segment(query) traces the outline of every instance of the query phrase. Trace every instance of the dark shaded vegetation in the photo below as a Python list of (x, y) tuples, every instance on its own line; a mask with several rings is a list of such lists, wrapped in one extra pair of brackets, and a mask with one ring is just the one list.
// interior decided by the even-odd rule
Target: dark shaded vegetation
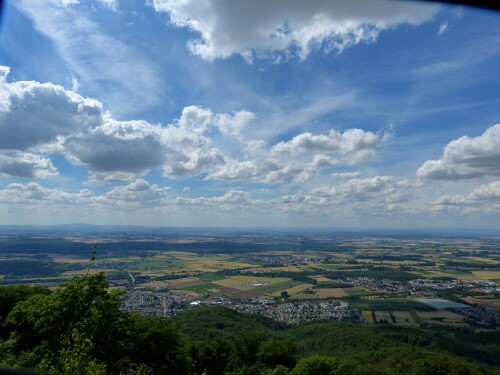
[[(137, 255), (141, 252), (156, 250), (167, 251), (188, 251), (201, 254), (214, 254), (223, 253), (227, 254), (287, 250), (291, 247), (296, 250), (331, 250), (332, 246), (325, 243), (308, 242), (286, 241), (274, 241), (259, 243), (251, 242), (242, 240), (238, 241), (221, 238), (214, 240), (204, 240), (200, 238), (197, 242), (181, 243), (175, 242), (176, 237), (166, 237), (165, 239), (147, 240), (134, 239), (134, 241), (124, 240), (115, 240), (111, 242), (101, 242), (99, 246), (100, 253), (104, 255), (115, 253), (119, 250), (122, 255), (132, 254)], [(88, 250), (88, 243), (78, 242), (63, 238), (32, 238), (28, 236), (19, 236), (0, 240), (0, 253), (7, 254), (14, 254), (21, 253), (29, 248), (31, 254), (49, 253), (54, 252), (70, 255), (80, 255)]]
[(279, 375), (334, 374), (472, 374), (493, 373), (500, 367), (500, 359), (497, 355), (500, 346), (497, 332), (478, 332), (445, 328), (438, 330), (385, 326), (366, 327), (338, 322), (314, 322), (296, 326), (287, 326), (265, 318), (242, 315), (232, 310), (219, 307), (200, 307), (179, 315), (170, 320), (122, 312), (119, 308), (121, 301), (119, 292), (107, 292), (108, 283), (102, 274), (72, 280), (54, 293), (39, 287), (14, 286), (0, 288), (1, 335), (0, 340), (0, 366), (28, 368), (56, 375), (145, 374), (230, 374), (234, 375), (255, 374)]
[[(496, 352), (499, 348), (498, 333), (474, 333), (469, 330), (459, 330), (448, 328), (441, 330), (435, 330), (384, 325), (365, 327), (339, 322), (313, 322), (296, 326), (284, 326), (265, 319), (246, 316), (223, 308), (205, 308), (201, 307), (173, 318), (173, 322), (187, 340), (203, 341), (203, 337), (232, 342), (239, 339), (242, 334), (251, 333), (265, 340), (282, 339), (293, 342), (296, 349), (295, 354), (297, 358), (309, 358), (320, 353), (323, 361), (336, 361), (344, 366), (348, 364), (356, 369), (356, 374), (425, 374), (431, 374), (440, 372), (425, 372), (417, 367), (425, 363), (435, 370), (441, 365), (450, 365), (443, 374), (490, 373), (494, 373), (494, 369), (490, 367), (500, 365)], [(474, 336), (474, 341), (470, 344), (464, 339), (468, 335)], [(253, 372), (236, 372), (244, 374)], [(455, 366), (461, 367), (459, 371)], [(352, 372), (339, 372), (348, 374)], [(402, 363), (402, 367), (397, 364)]]
[(9, 287), (8, 292), (0, 294), (6, 302), (12, 301), (11, 294), (17, 295), (17, 302), (2, 322), (3, 339), (0, 343), (0, 360), (3, 366), (27, 368), (52, 374), (134, 374), (163, 373), (190, 374), (190, 361), (186, 354), (178, 332), (168, 321), (158, 318), (147, 318), (139, 315), (123, 313), (119, 309), (121, 302), (118, 293), (108, 293), (107, 289), (109, 285), (103, 274), (81, 278), (67, 283), (64, 287), (52, 294), (41, 288)]
[(459, 269), (461, 269), (465, 272), (472, 269), (498, 269), (500, 268), (500, 264), (495, 264), (478, 262), (466, 261), (468, 262), (463, 261), (447, 260), (443, 263), (449, 267), (455, 267)]
[(317, 288), (348, 288), (352, 286), (351, 284), (338, 282), (330, 281), (322, 281), (316, 283)]
[(351, 299), (349, 302), (352, 306), (360, 310), (368, 310), (391, 311), (406, 311), (410, 310), (425, 311), (435, 311), (436, 309), (430, 306), (420, 303), (416, 301), (404, 298), (389, 298), (385, 299)]
[(62, 272), (80, 269), (83, 267), (73, 264), (63, 263), (56, 263), (46, 260), (28, 260), (18, 259), (16, 260), (6, 260), (0, 261), (0, 274), (10, 277), (42, 277), (59, 276)]

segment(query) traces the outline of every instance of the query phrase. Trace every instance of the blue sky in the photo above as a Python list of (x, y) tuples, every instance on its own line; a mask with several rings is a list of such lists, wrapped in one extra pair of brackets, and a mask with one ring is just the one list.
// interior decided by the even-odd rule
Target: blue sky
[(215, 226), (404, 228), (427, 227), (500, 228), (500, 14), (476, 9), (400, 1), (304, 1), (156, 0), (137, 1), (111, 0), (11, 0), (5, 4), (0, 36), (0, 224), (49, 224), (83, 222), (107, 224), (186, 226)]

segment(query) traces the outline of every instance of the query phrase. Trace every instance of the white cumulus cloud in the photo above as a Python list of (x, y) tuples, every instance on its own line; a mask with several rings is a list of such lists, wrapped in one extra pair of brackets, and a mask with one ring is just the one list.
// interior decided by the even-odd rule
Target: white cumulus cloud
[(500, 212), (500, 180), (499, 180), (484, 184), (476, 188), (470, 193), (466, 195), (445, 195), (441, 197), (434, 202), (434, 207), (435, 211), (458, 211), (464, 213), (473, 213), (480, 212), (485, 213)]
[(449, 143), (444, 149), (443, 156), (436, 160), (428, 160), (417, 170), (417, 177), (433, 180), (449, 180), (468, 179), (489, 176), (496, 176), (500, 175), (500, 123), (487, 129), (481, 136), (475, 137), (464, 136)]
[(256, 57), (279, 53), (278, 59), (294, 54), (305, 60), (312, 50), (322, 49), (327, 52), (332, 50), (341, 51), (350, 46), (364, 42), (369, 43), (376, 41), (381, 31), (402, 24), (418, 25), (427, 20), (431, 19), (436, 7), (410, 2), (376, 1), (372, 0), (328, 1), (313, 0), (305, 2), (301, 0), (281, 0), (269, 1), (263, 0), (245, 1), (223, 0), (148, 0), (156, 11), (167, 13), (170, 18), (170, 24), (177, 27), (185, 27), (199, 34), (199, 38), (190, 40), (188, 46), (191, 52), (209, 61), (238, 54), (250, 63)]
[(210, 133), (214, 128), (235, 136), (253, 115), (245, 111), (228, 114), (224, 113), (214, 114), (208, 109), (193, 106), (185, 107), (180, 117), (167, 126), (152, 124), (144, 120), (119, 121), (103, 110), (103, 105), (98, 100), (85, 98), (74, 92), (54, 84), (29, 81), (8, 82), (9, 67), (0, 67), (0, 173), (28, 177), (47, 177), (56, 173), (55, 168), (46, 154), (62, 154), (73, 163), (85, 166), (90, 173), (89, 183), (124, 181), (131, 181), (154, 168), (161, 169), (168, 178), (211, 173), (226, 161), (224, 154), (212, 144)]
[(391, 176), (374, 176), (376, 177), (361, 179), (355, 178), (338, 185), (314, 188), (312, 192), (314, 195), (333, 198), (337, 198), (357, 200), (365, 200), (372, 199), (375, 197), (389, 201), (394, 201), (402, 199), (403, 193), (408, 186), (407, 181), (397, 181)]
[(307, 132), (295, 136), (290, 140), (282, 141), (268, 148), (264, 140), (247, 140), (243, 143), (244, 153), (248, 160), (229, 160), (207, 176), (206, 179), (223, 180), (235, 180), (276, 184), (304, 182), (312, 177), (321, 169), (335, 166), (356, 164), (374, 155), (378, 147), (391, 137), (388, 133), (374, 133), (357, 129), (350, 129), (340, 132), (333, 129), (327, 134), (314, 134)]
[(360, 172), (356, 172), (350, 172), (336, 173), (332, 173), (331, 176), (333, 178), (347, 179), (351, 179), (356, 178), (360, 176)]
[(165, 203), (170, 189), (167, 187), (161, 187), (156, 184), (152, 184), (143, 179), (137, 179), (128, 185), (115, 187), (103, 195), (95, 198), (95, 202), (113, 205), (121, 205), (138, 204), (142, 206), (147, 205), (154, 205), (156, 206), (160, 204)]
[(208, 209), (225, 210), (223, 211), (238, 209), (253, 209), (265, 204), (263, 201), (252, 199), (249, 193), (241, 190), (231, 190), (220, 196), (210, 197), (187, 198), (183, 197), (177, 198), (175, 202), (177, 206), (192, 207), (198, 209)]
[(64, 136), (89, 127), (95, 127), (101, 124), (103, 111), (102, 104), (96, 100), (83, 97), (71, 91), (67, 91), (63, 87), (49, 83), (41, 83), (33, 81), (20, 81), (9, 83), (4, 79), (10, 70), (3, 68), (3, 78), (0, 82), (0, 149), (19, 150), (24, 150), (54, 141), (59, 136)]
[(272, 147), (270, 152), (277, 153), (287, 153), (295, 155), (307, 152), (327, 152), (345, 156), (349, 164), (353, 164), (361, 160), (374, 155), (376, 147), (380, 145), (387, 137), (387, 134), (381, 135), (359, 129), (348, 129), (342, 133), (332, 128), (329, 133), (316, 135), (308, 132), (300, 134), (294, 137), (289, 141), (282, 141)]
[(85, 188), (77, 193), (66, 192), (62, 190), (46, 188), (35, 182), (30, 182), (25, 184), (17, 183), (12, 183), (6, 186), (6, 188), (0, 190), (0, 204), (15, 205), (23, 205), (30, 208), (33, 205), (45, 205), (49, 206), (56, 205), (73, 205), (78, 206), (87, 204), (92, 200), (93, 193)]
[(35, 154), (16, 151), (5, 151), (0, 153), (0, 174), (21, 177), (27, 177), (44, 178), (54, 176), (58, 174), (56, 169), (49, 159)]
[(246, 161), (230, 161), (224, 165), (218, 168), (218, 170), (208, 175), (205, 179), (212, 180), (228, 181), (235, 180), (251, 182), (260, 182), (274, 184), (279, 184), (297, 182), (303, 182), (312, 177), (316, 169), (310, 166), (297, 163), (292, 163), (280, 162), (269, 160), (248, 160)]

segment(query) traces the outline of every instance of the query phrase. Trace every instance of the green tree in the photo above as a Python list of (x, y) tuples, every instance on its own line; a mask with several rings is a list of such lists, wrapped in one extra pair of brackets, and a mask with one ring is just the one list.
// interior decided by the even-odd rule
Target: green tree
[(268, 368), (273, 368), (279, 365), (284, 366), (288, 368), (292, 368), (296, 362), (294, 357), (296, 349), (294, 345), (291, 341), (285, 340), (271, 339), (271, 340), (262, 342), (259, 347), (257, 355), (258, 361)]
[(439, 354), (437, 355), (429, 356), (414, 362), (414, 370), (413, 374), (418, 375), (468, 375), (477, 374), (478, 372), (471, 367), (468, 363), (458, 358), (454, 358), (447, 355)]
[(145, 317), (138, 315), (133, 315), (132, 334), (128, 337), (132, 345), (131, 350), (131, 354), (133, 358), (133, 362), (145, 364), (153, 369), (154, 373), (163, 374), (188, 374), (191, 372), (192, 364), (180, 342), (180, 338), (176, 330), (169, 321), (163, 318), (155, 317)]
[(262, 339), (261, 335), (253, 333), (244, 333), (237, 338), (234, 343), (234, 349), (231, 356), (229, 368), (233, 369), (241, 367), (244, 365), (253, 366), (257, 361), (257, 355)]
[(0, 323), (3, 323), (5, 319), (10, 312), (17, 303), (26, 299), (33, 295), (40, 294), (50, 294), (50, 289), (44, 288), (37, 286), (32, 287), (23, 285), (10, 285), (6, 286), (0, 287)]
[(193, 362), (196, 373), (200, 374), (204, 372), (215, 375), (219, 374), (223, 374), (227, 367), (231, 355), (234, 349), (229, 341), (218, 337), (217, 339), (208, 341), (209, 340), (198, 340), (190, 343), (188, 350), (189, 355)]
[(98, 361), (90, 355), (96, 343), (75, 328), (72, 332), (70, 337), (66, 338), (63, 343), (63, 347), (55, 358), (48, 356), (41, 361), (37, 368), (39, 371), (56, 375), (106, 375), (106, 367), (104, 363)]
[(333, 358), (320, 355), (314, 355), (302, 359), (293, 370), (291, 374), (294, 375), (330, 375), (332, 371), (336, 370), (338, 364), (337, 360)]
[(279, 365), (272, 369), (267, 369), (264, 373), (263, 371), (263, 375), (286, 375), (290, 374), (290, 370), (286, 367), (281, 365)]
[[(13, 331), (12, 337), (14, 341), (12, 346), (15, 353), (19, 354), (24, 351), (34, 351), (34, 360), (47, 362), (51, 356), (55, 358), (59, 356), (62, 350), (67, 350), (65, 343), (71, 342), (70, 338), (75, 327), (83, 335), (94, 343), (91, 352), (92, 356), (104, 362), (113, 363), (117, 361), (125, 344), (127, 315), (119, 311), (120, 301), (116, 293), (108, 293), (107, 289), (109, 285), (103, 274), (89, 276), (85, 276), (65, 284), (61, 289), (50, 295), (38, 294), (32, 296), (16, 305), (9, 314), (6, 320), (7, 327)], [(33, 366), (32, 362), (23, 365)]]
[(49, 295), (36, 294), (16, 304), (7, 317), (6, 323), (11, 333), (10, 342), (0, 345), (0, 351), (4, 348), (4, 358), (16, 358), (20, 367), (37, 368), (56, 374), (69, 374), (77, 368), (81, 368), (81, 375), (93, 373), (99, 374), (105, 371), (111, 374), (127, 373), (132, 374), (147, 374), (149, 370), (158, 373), (188, 374), (191, 370), (191, 364), (175, 328), (167, 320), (160, 318), (148, 318), (120, 311), (121, 302), (119, 293), (108, 292), (108, 282), (102, 273), (83, 277), (67, 283), (59, 290)]

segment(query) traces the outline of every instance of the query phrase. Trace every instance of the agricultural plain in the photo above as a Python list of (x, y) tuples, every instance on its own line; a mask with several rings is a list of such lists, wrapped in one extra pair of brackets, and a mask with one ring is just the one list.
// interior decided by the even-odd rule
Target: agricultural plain
[[(418, 301), (423, 299), (436, 298), (458, 302), (474, 309), (498, 312), (500, 308), (499, 292), (500, 270), (499, 239), (493, 236), (416, 236), (321, 233), (303, 233), (299, 236), (284, 232), (239, 232), (223, 233), (209, 230), (185, 233), (159, 229), (153, 233), (132, 232), (104, 232), (46, 233), (31, 237), (24, 233), (22, 242), (17, 233), (3, 233), (0, 240), (0, 285), (19, 284), (38, 285), (57, 288), (60, 284), (84, 274), (102, 272), (106, 275), (113, 289), (140, 290), (150, 293), (169, 291), (203, 299), (212, 298), (240, 300), (263, 299), (284, 301), (317, 300), (341, 300), (358, 310), (367, 323), (415, 325), (422, 324), (474, 324), (476, 318), (469, 313), (436, 309)], [(94, 244), (97, 244), (97, 259), (91, 262), (90, 258)], [(495, 322), (494, 312), (492, 317), (482, 317), (483, 321)]]

